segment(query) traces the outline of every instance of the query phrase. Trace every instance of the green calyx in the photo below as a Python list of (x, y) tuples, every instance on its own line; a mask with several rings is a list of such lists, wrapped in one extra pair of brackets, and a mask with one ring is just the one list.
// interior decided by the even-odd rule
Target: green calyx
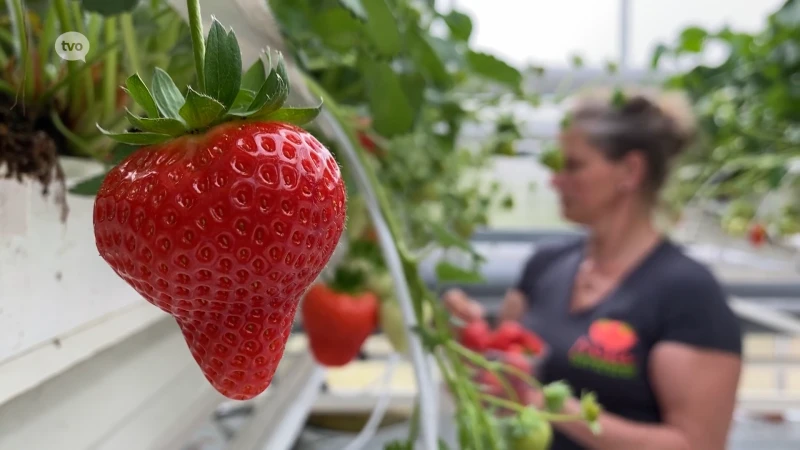
[(198, 20), (192, 20), (190, 26), (200, 28), (200, 32), (195, 34), (200, 42), (195, 41), (197, 78), (199, 86), (194, 88), (189, 86), (185, 94), (181, 93), (168, 73), (156, 67), (150, 88), (145, 84), (137, 72), (126, 80), (125, 90), (146, 113), (144, 117), (127, 110), (127, 117), (131, 126), (139, 131), (114, 133), (97, 126), (101, 132), (119, 142), (135, 145), (151, 145), (165, 142), (184, 135), (202, 133), (210, 128), (225, 122), (236, 121), (286, 122), (301, 126), (315, 120), (321, 109), (321, 104), (311, 108), (295, 108), (283, 107), (290, 91), (289, 79), (282, 55), (278, 53), (277, 64), (273, 67), (270, 51), (264, 51), (266, 63), (260, 58), (243, 74), (240, 48), (233, 30), (228, 31), (214, 18), (206, 42), (201, 41), (202, 28)]

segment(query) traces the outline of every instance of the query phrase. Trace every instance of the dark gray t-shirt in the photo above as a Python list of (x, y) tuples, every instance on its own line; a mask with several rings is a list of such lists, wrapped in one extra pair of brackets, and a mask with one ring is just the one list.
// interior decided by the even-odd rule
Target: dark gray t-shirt
[[(738, 354), (742, 352), (742, 335), (739, 321), (727, 303), (725, 293), (709, 269), (686, 255), (680, 247), (669, 240), (664, 240), (601, 302), (591, 309), (578, 313), (570, 313), (569, 306), (575, 276), (583, 257), (584, 237), (562, 242), (540, 245), (525, 266), (516, 287), (528, 297), (528, 308), (522, 320), (523, 325), (539, 334), (549, 346), (549, 354), (543, 362), (538, 375), (545, 383), (557, 380), (566, 380), (577, 394), (585, 390), (594, 391), (605, 410), (633, 421), (656, 423), (661, 422), (661, 412), (647, 373), (651, 350), (659, 342), (669, 341)], [(551, 450), (579, 450), (583, 447), (557, 432)]]

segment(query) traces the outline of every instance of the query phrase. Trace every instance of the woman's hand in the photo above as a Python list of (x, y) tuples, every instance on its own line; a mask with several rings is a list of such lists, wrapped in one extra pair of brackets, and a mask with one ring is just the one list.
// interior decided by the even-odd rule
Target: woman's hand
[(452, 315), (463, 321), (468, 323), (477, 320), (482, 319), (484, 315), (484, 310), (481, 304), (469, 298), (463, 290), (456, 288), (452, 288), (445, 292), (442, 297), (445, 306)]

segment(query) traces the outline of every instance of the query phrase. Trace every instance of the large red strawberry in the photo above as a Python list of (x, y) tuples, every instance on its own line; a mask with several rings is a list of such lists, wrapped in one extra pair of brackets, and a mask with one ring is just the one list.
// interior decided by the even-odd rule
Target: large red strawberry
[(355, 359), (367, 338), (375, 331), (378, 323), (379, 302), (376, 296), (368, 291), (357, 295), (337, 291), (324, 284), (316, 284), (309, 289), (302, 303), (302, 315), (303, 327), (309, 340), (309, 347), (314, 357), (320, 364), (330, 367), (342, 367)]
[(102, 258), (145, 299), (174, 316), (197, 363), (214, 388), (231, 399), (250, 399), (267, 389), (284, 352), (300, 298), (328, 262), (342, 234), (345, 218), (345, 188), (339, 168), (331, 153), (309, 133), (295, 125), (313, 119), (320, 109), (282, 109), (289, 88), (283, 60), (267, 75), (264, 63), (258, 60), (242, 77), (241, 58), (235, 36), (214, 20), (207, 42), (206, 53), (197, 66), (200, 87), (182, 95), (165, 71), (155, 70), (152, 93), (136, 74), (127, 80), (127, 90), (149, 117), (128, 114), (131, 123), (139, 132), (108, 135), (122, 142), (147, 145), (126, 158), (106, 175), (95, 200), (94, 227), (97, 248)]

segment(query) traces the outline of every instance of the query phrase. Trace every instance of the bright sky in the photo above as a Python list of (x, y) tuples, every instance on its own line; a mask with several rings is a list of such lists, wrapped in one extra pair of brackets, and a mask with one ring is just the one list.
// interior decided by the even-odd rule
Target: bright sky
[[(478, 47), (504, 55), (509, 61), (521, 65), (529, 63), (559, 65), (567, 65), (571, 54), (578, 52), (589, 65), (600, 65), (609, 60), (617, 60), (619, 53), (620, 0), (451, 0), (453, 4), (470, 13), (474, 23), (473, 43)], [(684, 27), (694, 25), (715, 29), (727, 25), (742, 31), (755, 31), (762, 27), (768, 14), (780, 7), (785, 0), (631, 0), (631, 22), (629, 46), (629, 65), (642, 67), (648, 64), (654, 47), (661, 41), (672, 42)]]

